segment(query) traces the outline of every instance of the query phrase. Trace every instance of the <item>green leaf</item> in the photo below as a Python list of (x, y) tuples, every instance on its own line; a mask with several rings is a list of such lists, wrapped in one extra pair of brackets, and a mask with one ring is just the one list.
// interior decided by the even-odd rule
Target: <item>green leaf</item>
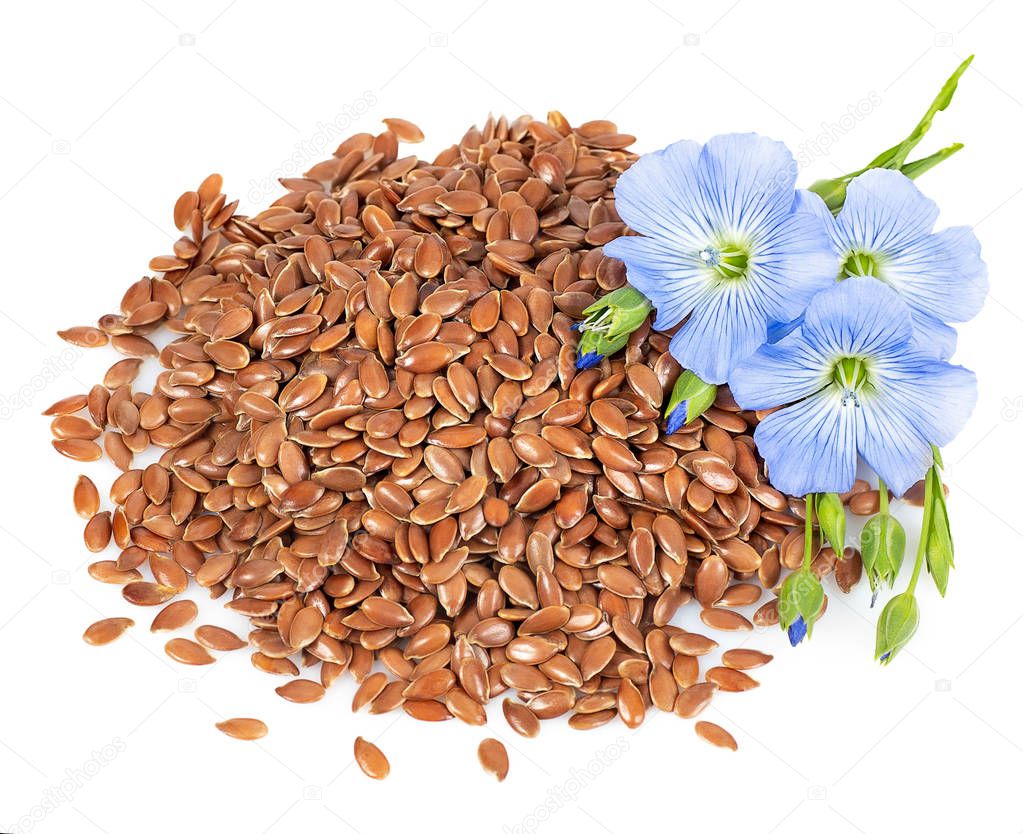
[(826, 493), (818, 496), (817, 503), (817, 510), (818, 522), (828, 541), (838, 558), (842, 558), (845, 546), (845, 536), (846, 520), (844, 506), (836, 493)]
[(906, 162), (909, 152), (919, 144), (931, 127), (935, 115), (949, 106), (956, 91), (959, 79), (974, 59), (970, 55), (948, 78), (924, 115), (906, 138), (878, 155), (863, 168), (836, 178), (817, 181), (808, 189), (820, 195), (832, 213), (837, 213), (845, 202), (847, 184), (867, 170), (878, 168), (899, 170), (911, 178), (920, 176), (961, 149), (962, 145), (957, 143), (928, 156), (911, 162)]
[[(930, 128), (935, 115), (949, 106), (956, 91), (959, 80), (975, 57), (971, 55), (961, 63), (945, 83), (924, 115), (906, 139), (893, 149), (894, 153), (890, 162), (883, 167), (900, 169), (909, 153), (923, 138)], [(873, 165), (869, 167), (881, 167)]]
[(964, 147), (963, 143), (953, 143), (953, 144), (934, 153), (928, 156), (906, 164), (901, 169), (902, 173), (911, 179), (915, 179), (928, 171), (941, 162), (945, 161)]
[(878, 619), (875, 656), (883, 665), (889, 663), (894, 657), (910, 640), (917, 630), (919, 623), (919, 608), (915, 597), (908, 591), (891, 598)]
[(686, 370), (679, 377), (675, 384), (669, 401), (665, 409), (665, 416), (669, 418), (675, 408), (684, 402), (688, 402), (686, 418), (683, 424), (688, 424), (704, 413), (714, 402), (717, 394), (717, 386), (705, 382), (691, 371)]

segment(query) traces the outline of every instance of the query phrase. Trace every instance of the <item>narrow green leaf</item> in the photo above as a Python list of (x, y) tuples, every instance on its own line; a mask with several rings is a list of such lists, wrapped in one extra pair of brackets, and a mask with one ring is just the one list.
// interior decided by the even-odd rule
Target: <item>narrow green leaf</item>
[(946, 81), (926, 112), (906, 138), (879, 154), (863, 168), (836, 178), (817, 181), (808, 189), (820, 195), (832, 213), (837, 213), (844, 203), (848, 183), (867, 170), (878, 168), (900, 170), (911, 178), (918, 177), (955, 153), (961, 148), (961, 144), (952, 145), (927, 157), (906, 163), (909, 152), (919, 144), (931, 127), (935, 115), (949, 106), (956, 91), (959, 80), (972, 61), (973, 55), (960, 64)]
[(898, 146), (891, 163), (884, 167), (900, 168), (907, 158), (908, 154), (922, 139), (930, 129), (934, 116), (948, 107), (956, 91), (959, 80), (975, 57), (971, 55), (961, 63), (945, 83), (924, 115), (907, 138)]
[(941, 162), (949, 158), (965, 146), (961, 143), (953, 143), (953, 144), (934, 153), (926, 157), (918, 159), (905, 165), (901, 169), (902, 173), (911, 179), (915, 179), (930, 170)]

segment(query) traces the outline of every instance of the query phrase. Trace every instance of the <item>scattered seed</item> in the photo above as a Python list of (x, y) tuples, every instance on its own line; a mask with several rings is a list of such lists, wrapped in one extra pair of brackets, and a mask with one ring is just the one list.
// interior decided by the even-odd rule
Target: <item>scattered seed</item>
[(107, 644), (119, 638), (126, 630), (134, 625), (134, 621), (128, 618), (117, 617), (101, 620), (89, 626), (83, 634), (83, 638), (86, 643), (97, 646)]
[(486, 738), (478, 745), (478, 756), (480, 763), (485, 771), (495, 776), (499, 782), (503, 782), (509, 772), (509, 761), (507, 751), (503, 743), (494, 738)]
[(92, 480), (84, 475), (80, 475), (74, 488), (73, 499), (75, 510), (78, 515), (86, 519), (90, 519), (98, 513), (100, 505), (100, 498), (98, 490)]
[(709, 743), (717, 747), (726, 748), (733, 751), (737, 750), (737, 743), (732, 735), (718, 725), (707, 721), (697, 721), (695, 724), (695, 730), (698, 736)]
[(229, 736), (241, 740), (255, 740), (265, 737), (268, 732), (267, 726), (263, 721), (253, 718), (231, 718), (216, 724), (217, 729)]
[(390, 770), (389, 761), (376, 745), (366, 740), (360, 736), (355, 739), (354, 752), (355, 759), (361, 770), (369, 777), (377, 780), (386, 778)]
[(188, 665), (206, 665), (214, 662), (214, 659), (203, 646), (184, 638), (173, 638), (165, 644), (165, 653), (178, 662)]
[(295, 680), (276, 688), (276, 693), (286, 700), (296, 703), (311, 703), (319, 700), (325, 695), (325, 688), (320, 684), (310, 680), (300, 679)]

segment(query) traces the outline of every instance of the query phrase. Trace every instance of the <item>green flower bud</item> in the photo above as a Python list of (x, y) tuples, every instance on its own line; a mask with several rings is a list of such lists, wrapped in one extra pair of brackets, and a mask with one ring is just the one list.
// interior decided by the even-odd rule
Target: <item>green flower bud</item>
[(642, 293), (627, 285), (598, 299), (583, 311), (584, 320), (575, 326), (582, 334), (577, 350), (577, 366), (581, 369), (595, 366), (604, 357), (614, 354), (627, 344), (629, 335), (644, 323), (651, 309), (651, 304)]
[(790, 574), (783, 583), (779, 597), (778, 608), (780, 625), (786, 630), (801, 617), (806, 624), (808, 636), (812, 636), (812, 628), (824, 605), (824, 590), (817, 576), (809, 569), (801, 569)]
[(705, 382), (692, 372), (687, 370), (682, 373), (676, 382), (665, 410), (665, 416), (668, 422), (666, 432), (670, 435), (701, 415), (714, 403), (717, 392), (717, 386)]
[(914, 595), (907, 591), (892, 598), (884, 608), (878, 620), (875, 659), (886, 665), (912, 638), (919, 624), (919, 607)]
[(934, 479), (937, 483), (936, 489), (933, 493), (933, 505), (929, 529), (923, 532), (927, 535), (926, 552), (926, 566), (941, 595), (945, 596), (950, 571), (954, 566), (954, 553), (947, 512), (940, 481), (935, 475)]
[(826, 493), (818, 496), (816, 509), (819, 524), (831, 547), (840, 558), (844, 552), (845, 546), (845, 538), (846, 520), (844, 507), (838, 495), (834, 493)]
[(872, 517), (862, 529), (860, 546), (863, 567), (875, 597), (882, 584), (893, 585), (901, 567), (905, 552), (906, 535), (903, 527), (894, 517), (883, 513)]

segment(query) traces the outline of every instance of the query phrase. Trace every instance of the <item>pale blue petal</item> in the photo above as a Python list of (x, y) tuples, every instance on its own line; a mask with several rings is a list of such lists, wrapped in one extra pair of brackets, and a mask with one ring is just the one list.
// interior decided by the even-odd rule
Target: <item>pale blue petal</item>
[(709, 289), (706, 297), (698, 303), (690, 318), (672, 339), (669, 348), (671, 353), (683, 367), (693, 371), (704, 381), (713, 384), (724, 384), (737, 364), (752, 354), (766, 339), (766, 322), (762, 314), (751, 305), (747, 294), (735, 286), (726, 285)]
[(972, 372), (919, 354), (911, 353), (897, 358), (878, 362), (874, 371), (881, 377), (874, 391), (864, 392), (861, 397), (859, 450), (863, 457), (896, 494), (900, 495), (923, 476), (933, 459), (931, 444), (940, 447), (952, 441), (965, 424), (976, 402), (976, 380)]
[(824, 355), (854, 356), (888, 352), (904, 347), (911, 339), (913, 330), (909, 308), (892, 288), (873, 278), (859, 277), (841, 281), (814, 297), (807, 310), (802, 330), (807, 339)]
[(783, 143), (753, 133), (716, 135), (704, 145), (700, 155), (697, 174), (707, 211), (715, 229), (732, 231), (743, 234), (772, 225), (777, 217), (786, 215), (791, 211), (797, 166), (791, 153)]
[(708, 285), (707, 270), (693, 261), (681, 258), (679, 252), (659, 237), (622, 236), (606, 244), (603, 250), (606, 256), (621, 259), (625, 264), (629, 283), (648, 298), (657, 312), (654, 328), (663, 329), (672, 327), (690, 313)]
[(834, 284), (837, 271), (837, 259), (832, 249), (826, 229), (822, 221), (812, 213), (797, 212), (776, 219), (771, 227), (758, 230), (759, 240), (755, 239), (748, 277), (750, 293), (771, 322), (789, 321), (798, 317), (816, 294)]
[(824, 201), (819, 195), (806, 189), (798, 189), (795, 193), (793, 205), (793, 210), (800, 213), (808, 213), (817, 217), (824, 225), (830, 234), (835, 222), (834, 217)]
[(914, 429), (910, 416), (890, 407), (880, 408), (870, 401), (869, 407), (865, 406), (857, 410), (861, 427), (860, 432), (859, 450), (864, 459), (893, 492), (898, 497), (924, 476), (933, 460), (932, 446)]
[(936, 234), (930, 234), (885, 252), (881, 270), (882, 277), (900, 292), (914, 311), (931, 316), (945, 322), (960, 322), (969, 320), (978, 313), (983, 304), (988, 288), (986, 267), (980, 257), (980, 244), (973, 232), (968, 227), (953, 227)]
[(764, 410), (792, 403), (817, 393), (831, 381), (830, 363), (796, 331), (777, 344), (765, 345), (734, 369), (729, 378), (729, 387), (734, 398), (743, 409)]
[(836, 244), (841, 251), (848, 249), (864, 249), (870, 252), (895, 250), (931, 233), (938, 214), (938, 209), (935, 203), (923, 195), (911, 180), (899, 172), (886, 169), (872, 169), (855, 178), (848, 186), (845, 203), (835, 222)]
[(787, 336), (801, 327), (803, 322), (803, 317), (801, 314), (799, 317), (789, 322), (776, 322), (769, 325), (767, 333), (767, 339), (768, 343), (773, 344), (777, 343)]
[(772, 485), (786, 494), (798, 496), (813, 492), (845, 492), (851, 488), (856, 476), (856, 441), (854, 408), (842, 405), (841, 395), (830, 389), (769, 415), (758, 426), (755, 432), (755, 442), (768, 467), (768, 476)]
[(977, 402), (976, 378), (973, 372), (961, 366), (952, 365), (912, 351), (898, 357), (886, 357), (875, 361), (874, 370), (878, 377), (876, 400), (883, 407), (891, 406), (903, 411), (928, 442), (940, 447), (950, 443), (964, 426)]
[(951, 271), (960, 281), (969, 285), (968, 290), (957, 290), (963, 294), (960, 300), (959, 318), (948, 318), (947, 321), (967, 321), (978, 313), (982, 307), (989, 288), (987, 267), (981, 256), (981, 245), (972, 229), (964, 226), (957, 226), (948, 228), (936, 233), (946, 250)]
[(939, 359), (947, 359), (954, 354), (957, 342), (957, 333), (955, 329), (925, 314), (919, 313), (913, 313), (913, 330), (912, 345), (921, 352)]
[(621, 218), (630, 228), (645, 235), (676, 241), (688, 250), (697, 250), (703, 246), (710, 233), (705, 214), (699, 210), (702, 200), (696, 170), (701, 148), (698, 143), (686, 140), (675, 143), (661, 150), (645, 154), (619, 177), (614, 190), (616, 208)]

